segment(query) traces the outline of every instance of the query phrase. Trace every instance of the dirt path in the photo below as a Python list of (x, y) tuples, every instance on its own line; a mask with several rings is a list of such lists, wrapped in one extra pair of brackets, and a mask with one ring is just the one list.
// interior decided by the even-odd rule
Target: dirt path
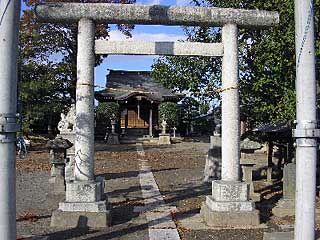
[[(27, 160), (17, 162), (17, 224), (19, 236), (26, 235), (45, 235), (53, 239), (142, 239), (149, 239), (148, 228), (148, 222), (145, 216), (134, 211), (135, 207), (140, 207), (144, 205), (139, 175), (140, 170), (139, 159), (135, 144), (112, 146), (107, 146), (103, 143), (96, 144), (95, 167), (96, 174), (106, 179), (106, 191), (108, 195), (108, 201), (112, 207), (112, 224), (109, 228), (96, 230), (92, 229), (56, 229), (50, 228), (50, 215), (52, 210), (58, 208), (58, 202), (63, 200), (63, 196), (55, 196), (51, 194), (52, 188), (48, 182), (49, 174), (48, 153), (43, 150), (37, 151), (32, 151)], [(173, 214), (174, 221), (179, 232), (181, 239), (243, 240), (250, 239), (262, 240), (264, 231), (272, 231), (272, 226), (267, 229), (243, 230), (197, 230), (187, 229), (181, 226), (179, 220), (197, 214), (206, 195), (211, 194), (211, 185), (203, 184), (202, 179), (206, 153), (208, 149), (208, 143), (198, 142), (184, 142), (167, 146), (151, 145), (143, 145), (145, 153), (144, 157), (151, 169), (155, 180), (166, 205), (177, 207), (177, 212)], [(262, 211), (267, 214), (268, 209)]]

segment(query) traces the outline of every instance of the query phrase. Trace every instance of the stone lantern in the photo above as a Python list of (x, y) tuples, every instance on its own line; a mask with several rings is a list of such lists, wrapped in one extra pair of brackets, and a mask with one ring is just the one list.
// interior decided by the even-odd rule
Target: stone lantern
[(112, 114), (111, 121), (111, 132), (112, 133), (108, 134), (107, 140), (107, 144), (111, 145), (115, 145), (120, 144), (119, 134), (117, 133), (116, 132), (116, 118), (115, 114)]
[(64, 139), (60, 137), (58, 137), (53, 140), (49, 141), (46, 146), (50, 151), (51, 176), (50, 180), (48, 181), (53, 184), (54, 184), (54, 193), (57, 194), (61, 194), (65, 192), (65, 178), (64, 180), (65, 174), (65, 167), (66, 163), (67, 149), (71, 148), (74, 145), (68, 140)]

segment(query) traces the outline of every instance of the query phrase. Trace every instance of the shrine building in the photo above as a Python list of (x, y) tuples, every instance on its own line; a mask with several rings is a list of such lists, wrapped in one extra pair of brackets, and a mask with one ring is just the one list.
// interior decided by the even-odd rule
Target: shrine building
[(173, 91), (164, 87), (153, 79), (150, 71), (134, 71), (110, 70), (110, 73), (106, 77), (106, 89), (94, 93), (96, 100), (100, 102), (117, 102), (120, 106), (120, 120), (121, 134), (141, 136), (145, 135), (154, 136), (156, 129), (159, 129), (159, 123), (158, 119), (159, 115), (159, 105), (163, 102), (179, 102), (184, 95), (173, 93)]

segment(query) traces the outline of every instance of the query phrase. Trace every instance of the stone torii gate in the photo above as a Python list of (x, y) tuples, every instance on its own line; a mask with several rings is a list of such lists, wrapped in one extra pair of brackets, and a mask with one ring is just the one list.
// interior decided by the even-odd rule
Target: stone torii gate
[[(107, 225), (109, 212), (106, 203), (102, 198), (102, 184), (94, 179), (94, 62), (95, 54), (163, 55), (206, 56), (212, 56), (223, 57), (222, 78), (222, 180), (212, 182), (212, 196), (208, 196), (201, 210), (202, 215), (207, 223), (214, 226), (251, 225), (259, 225), (259, 215), (253, 203), (248, 198), (248, 185), (240, 181), (240, 134), (238, 78), (239, 74), (238, 65), (238, 27), (258, 28), (270, 27), (279, 23), (279, 15), (275, 12), (219, 8), (155, 6), (108, 4), (104, 3), (57, 3), (36, 6), (36, 14), (39, 21), (48, 22), (78, 22), (77, 91), (76, 100), (75, 181), (67, 184), (66, 201), (61, 203), (58, 210), (53, 213), (52, 225), (75, 226), (83, 214), (87, 219), (87, 226), (102, 227)], [(102, 40), (95, 40), (95, 23), (173, 25), (222, 27), (222, 43), (144, 42), (114, 42)]]

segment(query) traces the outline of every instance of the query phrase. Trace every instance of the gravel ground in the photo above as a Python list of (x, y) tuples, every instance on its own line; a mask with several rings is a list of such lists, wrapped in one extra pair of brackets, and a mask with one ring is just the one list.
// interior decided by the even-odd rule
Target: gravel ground
[[(52, 210), (57, 208), (59, 201), (63, 201), (63, 196), (55, 196), (51, 194), (52, 188), (49, 183), (49, 173), (48, 154), (45, 150), (32, 151), (27, 159), (17, 163), (17, 220), (18, 236), (35, 235), (45, 235), (53, 239), (135, 239), (139, 240), (148, 239), (148, 226), (144, 216), (133, 213), (134, 206), (142, 206), (142, 198), (139, 180), (139, 167), (137, 159), (140, 158), (136, 151), (136, 145), (132, 144), (115, 146), (108, 146), (100, 143), (96, 144), (95, 167), (96, 174), (102, 176), (106, 179), (106, 191), (108, 195), (108, 200), (112, 207), (113, 222), (111, 227), (99, 230), (91, 229), (56, 229), (50, 228), (50, 217)], [(151, 167), (156, 181), (167, 205), (177, 206), (179, 214), (185, 215), (198, 213), (206, 195), (211, 194), (211, 186), (202, 183), (203, 172), (205, 161), (205, 156), (209, 145), (205, 142), (183, 142), (168, 146), (148, 145), (143, 145), (148, 163)], [(191, 230), (180, 228), (178, 219), (176, 221), (177, 227), (183, 239), (241, 240), (250, 239), (262, 240), (264, 231), (270, 231), (270, 229), (240, 230)], [(264, 217), (264, 222), (270, 223), (270, 207), (274, 201), (274, 194), (269, 188), (270, 200), (267, 204), (258, 205)], [(269, 223), (273, 229), (278, 228)]]

